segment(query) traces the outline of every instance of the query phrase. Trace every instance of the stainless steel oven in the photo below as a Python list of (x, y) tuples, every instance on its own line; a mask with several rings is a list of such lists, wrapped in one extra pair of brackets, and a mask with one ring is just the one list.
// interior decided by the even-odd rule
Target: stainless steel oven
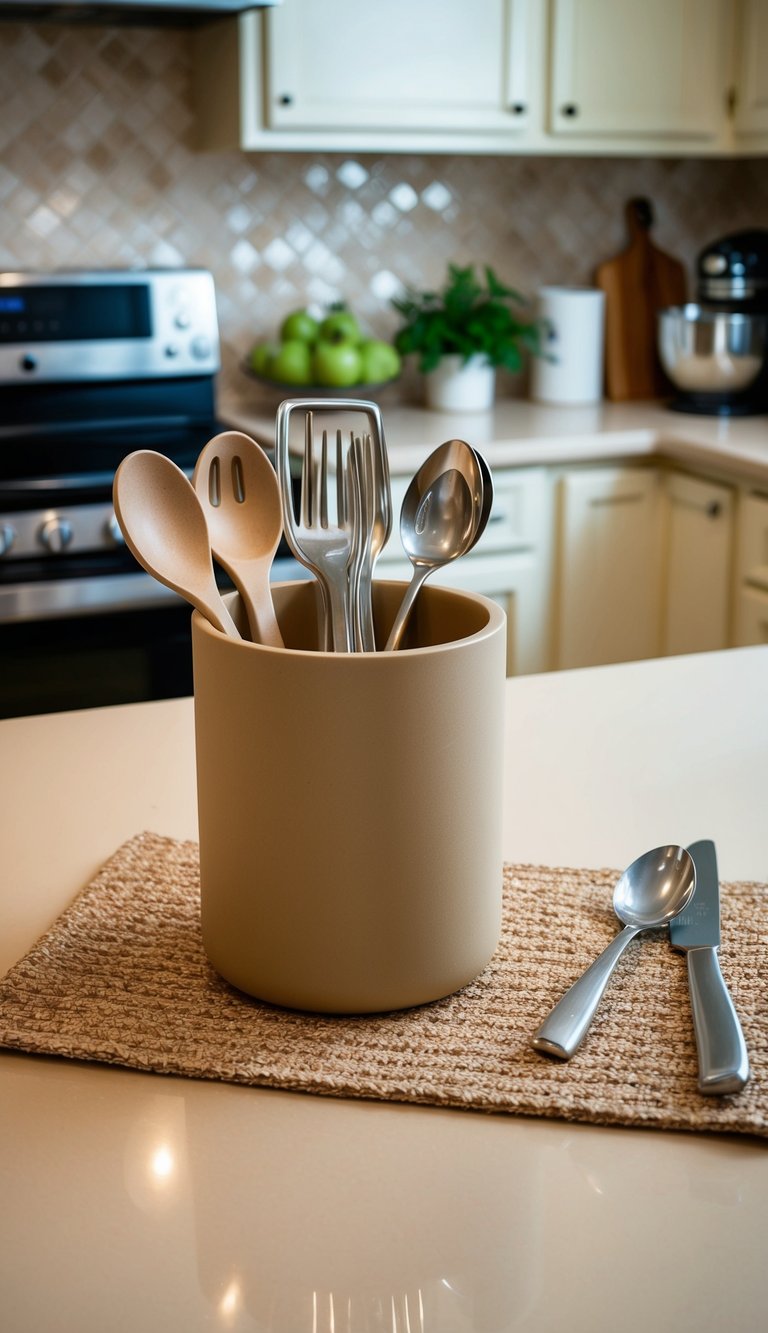
[[(190, 608), (141, 570), (125, 547), (112, 508), (112, 483), (116, 466), (126, 454), (140, 447), (162, 451), (190, 474), (202, 445), (224, 427), (215, 410), (215, 379), (219, 366), (219, 342), (213, 279), (207, 271), (190, 269), (0, 274), (0, 717), (178, 696), (191, 692)], [(278, 570), (287, 552), (278, 551)]]

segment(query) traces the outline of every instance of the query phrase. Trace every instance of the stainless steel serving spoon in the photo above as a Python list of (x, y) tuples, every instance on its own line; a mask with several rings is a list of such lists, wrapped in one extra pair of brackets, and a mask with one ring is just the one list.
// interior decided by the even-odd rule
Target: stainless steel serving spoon
[(418, 592), (426, 578), (435, 570), (466, 553), (474, 545), (487, 521), (488, 513), (484, 507), (484, 479), (477, 452), (461, 440), (450, 440), (433, 451), (410, 482), (403, 501), (400, 518), (400, 535), (402, 544), (414, 568), (414, 573), (397, 613), (384, 651), (398, 649)]
[(472, 495), (462, 473), (453, 468), (440, 474), (423, 491), (415, 477), (405, 497), (401, 513), (400, 530), (402, 544), (414, 568), (414, 574), (399, 607), (384, 651), (398, 649), (416, 597), (426, 578), (434, 571), (465, 553), (472, 545), (475, 523), (475, 509)]
[(120, 463), (114, 478), (113, 497), (116, 516), (128, 547), (140, 564), (160, 582), (177, 592), (201, 612), (216, 629), (235, 638), (241, 637), (216, 585), (206, 518), (196, 492), (185, 474), (167, 456), (148, 450), (139, 450), (130, 454)]
[(613, 898), (614, 911), (624, 927), (598, 958), (570, 988), (555, 1006), (534, 1036), (532, 1044), (537, 1051), (566, 1060), (573, 1055), (587, 1032), (612, 973), (625, 948), (639, 932), (664, 925), (684, 909), (694, 894), (696, 883), (695, 864), (686, 849), (676, 845), (666, 845), (650, 850), (639, 857), (625, 870), (615, 887)]
[(262, 447), (249, 436), (237, 431), (226, 431), (207, 442), (197, 461), (193, 483), (207, 520), (211, 546), (215, 558), (232, 579), (244, 604), (252, 637), (255, 642), (272, 647), (284, 647), (276, 618), (270, 588), (270, 569), (283, 532), (280, 490), (276, 472)]

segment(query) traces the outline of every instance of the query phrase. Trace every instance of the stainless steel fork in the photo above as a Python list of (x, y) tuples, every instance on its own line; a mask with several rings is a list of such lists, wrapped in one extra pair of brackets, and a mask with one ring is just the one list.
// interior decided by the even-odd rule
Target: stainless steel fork
[(355, 550), (350, 575), (350, 602), (355, 646), (357, 650), (370, 652), (376, 649), (372, 604), (372, 579), (376, 561), (392, 531), (392, 506), (389, 473), (383, 434), (374, 435), (368, 433), (363, 439), (353, 436), (350, 452), (355, 517)]
[[(329, 632), (324, 646), (340, 651), (375, 649), (371, 602), (371, 584), (374, 562), (391, 531), (392, 513), (388, 465), (379, 408), (375, 403), (361, 400), (298, 400), (285, 400), (278, 408), (276, 423), (276, 463), (280, 482), (286, 540), (295, 556), (315, 574), (320, 584)], [(323, 416), (345, 420), (363, 413), (368, 426), (364, 445), (353, 429), (349, 449), (343, 447), (341, 430), (337, 426), (335, 444), (335, 506), (329, 508), (330, 470), (328, 430), (324, 430), (318, 458), (315, 440), (315, 418)], [(300, 510), (298, 519), (293, 508), (290, 463), (291, 417), (302, 417), (304, 429)]]
[(337, 431), (336, 486), (336, 514), (331, 515), (328, 503), (328, 431), (323, 431), (319, 459), (315, 446), (313, 409), (304, 403), (304, 446), (301, 481), (300, 511), (297, 517), (294, 511), (290, 475), (288, 413), (281, 414), (281, 410), (292, 405), (283, 403), (278, 410), (278, 427), (276, 443), (276, 457), (282, 497), (285, 536), (294, 555), (315, 574), (320, 584), (332, 648), (337, 652), (353, 651), (354, 643), (348, 603), (348, 569), (353, 555), (353, 522), (347, 502), (340, 435)]

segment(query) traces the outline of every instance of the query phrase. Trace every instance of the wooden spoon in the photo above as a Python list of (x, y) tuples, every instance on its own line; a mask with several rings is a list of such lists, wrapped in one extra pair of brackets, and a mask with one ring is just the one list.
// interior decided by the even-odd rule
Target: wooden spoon
[(270, 590), (270, 569), (283, 531), (280, 489), (275, 470), (261, 446), (247, 435), (229, 430), (211, 439), (201, 452), (194, 473), (194, 486), (206, 516), (213, 554), (235, 583), (246, 610), (252, 637), (256, 642), (273, 647), (284, 647), (276, 618)]
[(128, 547), (140, 564), (159, 581), (177, 592), (199, 610), (215, 628), (236, 639), (241, 637), (216, 585), (206, 518), (192, 484), (178, 466), (164, 455), (148, 450), (138, 450), (124, 458), (114, 475), (113, 496), (116, 516)]

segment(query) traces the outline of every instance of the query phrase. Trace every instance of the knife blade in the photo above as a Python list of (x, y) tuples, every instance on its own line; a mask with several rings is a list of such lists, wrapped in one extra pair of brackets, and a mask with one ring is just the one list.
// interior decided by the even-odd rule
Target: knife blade
[(696, 890), (688, 906), (669, 925), (670, 941), (673, 947), (686, 953), (689, 988), (699, 1070), (698, 1084), (700, 1092), (709, 1095), (721, 1095), (741, 1091), (749, 1079), (749, 1062), (741, 1026), (721, 972), (717, 952), (720, 944), (719, 885), (715, 844), (710, 840), (700, 840), (687, 847), (696, 867)]

